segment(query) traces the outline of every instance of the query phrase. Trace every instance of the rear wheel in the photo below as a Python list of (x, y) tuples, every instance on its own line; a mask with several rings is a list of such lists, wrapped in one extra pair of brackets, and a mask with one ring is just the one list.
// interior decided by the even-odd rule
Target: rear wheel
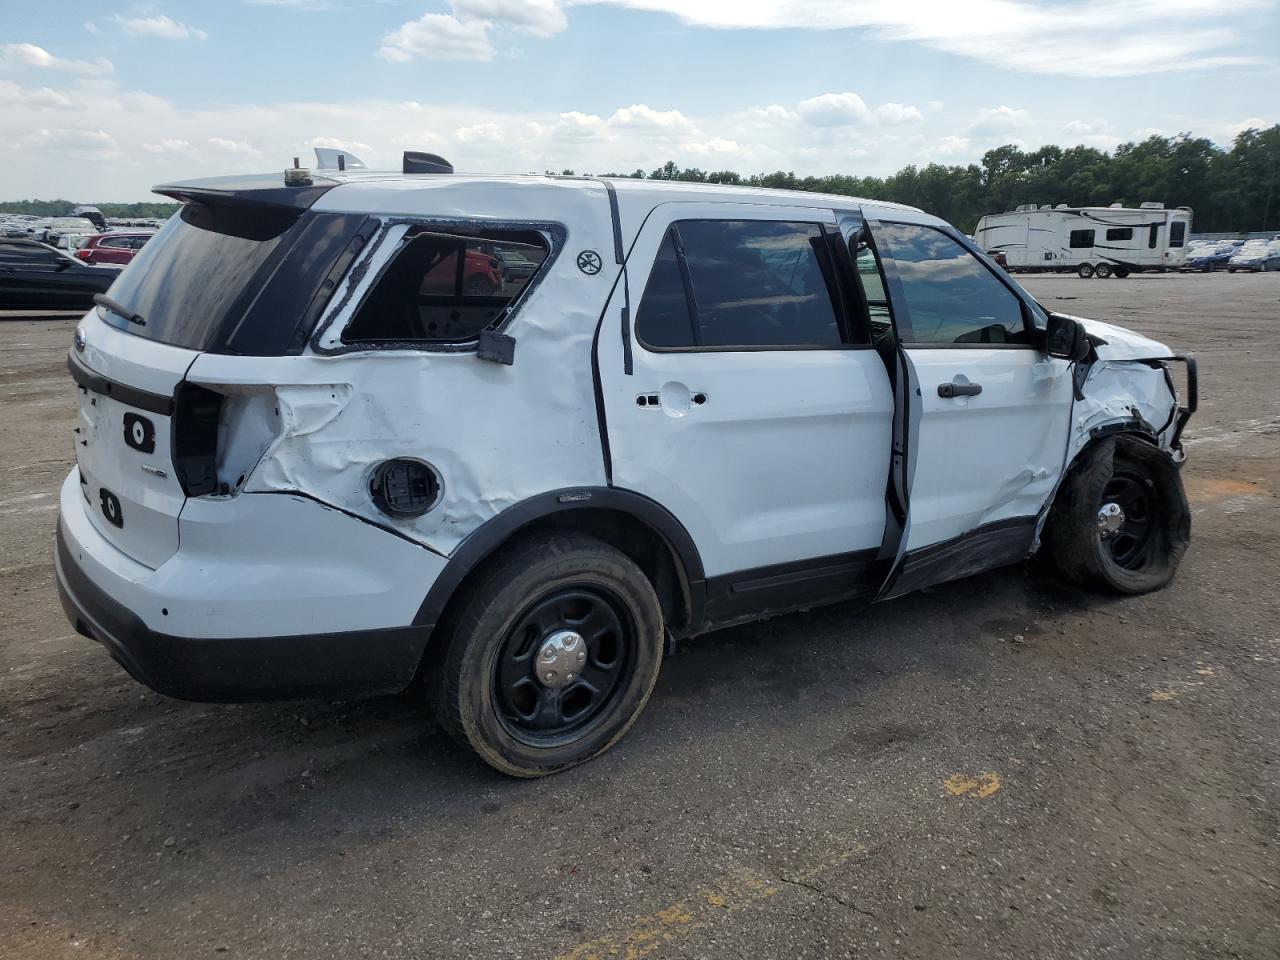
[(1094, 269), (1092, 265), (1086, 262), (1080, 264), (1077, 270), (1078, 276), (1083, 279), (1087, 279), (1093, 276)]
[(1119, 266), (1115, 268), (1114, 275), (1120, 279), (1125, 279), (1130, 275), (1130, 271), (1127, 267)]
[(1085, 451), (1061, 488), (1046, 531), (1046, 545), (1053, 563), (1064, 576), (1082, 587), (1111, 593), (1136, 594), (1158, 589), (1170, 582), (1189, 543), (1190, 513), (1178, 471), (1170, 456), (1153, 445), (1134, 437), (1117, 437), (1099, 441)]
[(652, 691), (660, 665), (664, 627), (660, 604), (646, 576), (627, 556), (597, 539), (573, 535), (555, 535), (521, 545), (489, 565), (465, 594), (457, 612), (443, 628), (452, 634), (445, 649), (433, 652), (426, 666), (429, 697), (438, 720), (451, 735), (499, 772), (520, 777), (537, 777), (557, 772), (601, 754), (623, 736), (638, 717)]
[(1112, 268), (1110, 264), (1104, 262), (1097, 265), (1094, 271), (1095, 278), (1103, 279), (1109, 278), (1112, 274)]

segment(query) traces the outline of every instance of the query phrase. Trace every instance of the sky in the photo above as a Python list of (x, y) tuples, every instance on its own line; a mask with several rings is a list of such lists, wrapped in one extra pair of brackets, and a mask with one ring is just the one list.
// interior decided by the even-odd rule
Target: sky
[(1280, 0), (416, 0), (151, 0), (37, 4), (0, 0), (0, 141), (8, 147), (0, 200), (59, 197), (84, 202), (146, 200), (153, 184), (211, 175), (280, 170), (318, 145), (345, 148), (376, 168), (397, 168), (406, 148), (439, 152), (463, 172), (626, 172), (670, 161), (709, 170), (886, 175), (910, 163), (970, 163), (996, 145), (1085, 144), (1105, 149), (1155, 133), (1191, 132), (1227, 146), (1242, 128), (1280, 123)]

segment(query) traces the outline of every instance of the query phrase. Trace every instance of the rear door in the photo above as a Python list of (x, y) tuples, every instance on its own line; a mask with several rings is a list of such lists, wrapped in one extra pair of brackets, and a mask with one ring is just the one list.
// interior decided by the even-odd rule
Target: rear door
[(784, 604), (806, 589), (835, 592), (865, 574), (883, 537), (893, 401), (884, 366), (864, 335), (849, 329), (832, 256), (840, 241), (831, 209), (742, 204), (671, 203), (658, 206), (648, 217), (627, 260), (626, 282), (619, 284), (606, 311), (597, 350), (614, 484), (649, 496), (673, 512), (696, 541), (708, 578), (709, 609), (722, 600), (718, 616), (733, 616), (739, 608), (767, 606), (774, 592)]
[(907, 522), (883, 596), (892, 596), (1022, 559), (1032, 545), (1038, 513), (1055, 487), (1065, 458), (1073, 394), (1069, 362), (1048, 357), (1041, 349), (1032, 311), (997, 267), (980, 258), (948, 231), (922, 224), (877, 222), (869, 225), (876, 245), (861, 256), (879, 257), (892, 305), (893, 320), (910, 382), (902, 442), (906, 450)]

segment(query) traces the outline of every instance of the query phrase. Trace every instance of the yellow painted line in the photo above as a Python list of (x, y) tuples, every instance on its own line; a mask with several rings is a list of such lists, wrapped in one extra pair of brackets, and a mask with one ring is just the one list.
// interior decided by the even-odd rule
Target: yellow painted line
[(979, 774), (976, 778), (962, 773), (954, 774), (943, 781), (944, 790), (951, 796), (963, 796), (981, 799), (989, 797), (998, 791), (1002, 785), (999, 775), (993, 772), (986, 772)]
[(649, 915), (635, 918), (616, 931), (611, 931), (580, 944), (557, 956), (556, 960), (640, 960), (667, 944), (685, 939), (733, 914), (777, 895), (786, 883), (807, 883), (823, 872), (864, 851), (865, 847), (853, 846), (809, 865), (801, 872), (774, 879), (746, 868), (735, 868), (709, 885)]

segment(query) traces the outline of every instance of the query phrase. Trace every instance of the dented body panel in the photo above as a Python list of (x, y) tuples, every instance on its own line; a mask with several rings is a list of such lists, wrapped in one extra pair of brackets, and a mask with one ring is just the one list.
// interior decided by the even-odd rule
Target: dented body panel
[[(169, 403), (173, 436), (204, 473), (197, 478), (169, 446), (169, 415), (146, 414), (163, 435), (150, 461), (122, 443), (99, 447), (63, 485), (58, 576), (69, 617), (148, 683), (174, 657), (183, 664), (179, 694), (226, 699), (224, 679), (200, 687), (202, 669), (243, 670), (257, 637), (273, 670), (314, 637), (332, 662), (321, 673), (253, 687), (254, 697), (340, 689), (343, 671), (380, 690), (407, 684), (450, 597), (488, 556), (533, 524), (572, 521), (637, 557), (659, 544), (655, 583), (669, 600), (668, 628), (685, 633), (862, 592), (887, 596), (1019, 559), (1032, 550), (1062, 480), (1088, 444), (1106, 432), (1134, 432), (1177, 459), (1181, 423), (1165, 346), (1122, 328), (1084, 320), (1096, 346), (1087, 365), (1051, 358), (1033, 343), (942, 349), (910, 344), (896, 355), (854, 337), (856, 282), (827, 270), (844, 342), (819, 349), (664, 350), (647, 347), (634, 329), (669, 224), (697, 219), (812, 223), (834, 245), (845, 218), (947, 227), (919, 210), (851, 198), (670, 183), (547, 178), (388, 175), (334, 170), (298, 204), (343, 226), (330, 270), (300, 271), (320, 292), (296, 310), (283, 299), (291, 346), (260, 357), (229, 349), (186, 350), (149, 341), (127, 319), (90, 312), (81, 323), (72, 362), (84, 367), (83, 440), (118, 434), (130, 402)], [(546, 254), (531, 277), (476, 297), (493, 315), (473, 338), (353, 337), (355, 323), (421, 237), (457, 238), (460, 265), (515, 232), (538, 238)], [(372, 492), (378, 471), (391, 461), (422, 465), (437, 488), (417, 512), (389, 510)], [(124, 504), (123, 528), (98, 508), (99, 484)], [(413, 288), (410, 319), (390, 331), (411, 330), (433, 295)], [(165, 188), (194, 204), (217, 193), (198, 184)], [(1000, 281), (1027, 301), (1030, 333), (1045, 312), (1001, 272)], [(205, 404), (187, 411), (180, 394), (190, 387)], [(981, 393), (955, 395), (944, 388), (981, 383)], [(263, 188), (280, 216), (278, 190)]]

